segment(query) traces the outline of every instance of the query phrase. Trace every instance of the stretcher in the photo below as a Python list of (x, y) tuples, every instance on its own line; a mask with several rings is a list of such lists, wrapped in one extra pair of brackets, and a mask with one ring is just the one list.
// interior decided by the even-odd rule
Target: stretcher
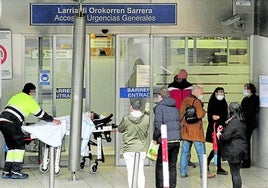
[[(98, 119), (93, 120), (94, 126), (95, 124), (95, 130), (91, 133), (93, 133), (93, 136), (96, 141), (97, 142), (91, 141), (93, 140), (88, 140), (87, 145), (87, 151), (84, 152), (86, 153), (81, 153), (82, 158), (80, 164), (80, 168), (83, 169), (85, 165), (86, 159), (89, 159), (89, 165), (91, 174), (92, 173), (96, 173), (98, 168), (98, 163), (100, 160), (103, 164), (105, 162), (105, 158), (104, 156), (102, 140), (106, 140), (107, 142), (111, 142), (111, 133), (114, 128), (116, 128), (116, 126), (115, 125), (110, 123), (112, 120), (113, 114), (111, 114), (106, 117), (105, 117)], [(97, 154), (96, 158), (92, 164), (91, 163), (92, 157), (93, 159), (92, 153), (91, 146), (96, 146), (97, 148)], [(82, 152), (82, 147), (81, 150)]]
[[(91, 173), (97, 173), (98, 163), (100, 161), (104, 163), (105, 160), (103, 150), (102, 141), (104, 138), (107, 142), (111, 142), (111, 131), (115, 128), (114, 124), (109, 124), (112, 120), (113, 114), (108, 115), (107, 117), (101, 116), (100, 119), (94, 119), (93, 122), (90, 118), (89, 112), (83, 113), (82, 123), (81, 144), (81, 152), (80, 154), (82, 158), (80, 165), (81, 169), (83, 169), (87, 158), (89, 159), (90, 165), (89, 163)], [(29, 126), (22, 126), (22, 130), (26, 133), (25, 141), (29, 142), (33, 140), (37, 139), (45, 144), (43, 158), (40, 163), (39, 169), (42, 173), (46, 173), (49, 168), (49, 148), (53, 146), (56, 150), (55, 159), (55, 174), (56, 176), (60, 175), (60, 167), (61, 147), (63, 140), (64, 136), (70, 134), (70, 116), (64, 116), (56, 118), (62, 121), (62, 125), (55, 125), (55, 124), (42, 121)], [(97, 146), (97, 155), (95, 161), (91, 165), (91, 161), (93, 157), (92, 154), (91, 146)], [(97, 143), (93, 142), (90, 138), (92, 134), (95, 140), (97, 140)]]

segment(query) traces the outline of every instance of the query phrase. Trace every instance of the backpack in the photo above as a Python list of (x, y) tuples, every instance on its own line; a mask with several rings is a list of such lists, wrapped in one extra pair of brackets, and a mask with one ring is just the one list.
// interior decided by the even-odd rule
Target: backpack
[(185, 120), (187, 123), (191, 124), (195, 123), (199, 121), (199, 117), (198, 119), (197, 114), (195, 106), (193, 105), (196, 99), (194, 99), (192, 104), (188, 106), (185, 110), (185, 112), (184, 116)]

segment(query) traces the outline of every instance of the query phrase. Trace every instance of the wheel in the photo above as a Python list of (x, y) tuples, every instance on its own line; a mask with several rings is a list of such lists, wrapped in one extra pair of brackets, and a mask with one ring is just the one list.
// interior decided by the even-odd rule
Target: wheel
[(84, 169), (85, 163), (86, 162), (81, 162), (80, 164), (80, 168), (83, 169)]
[(90, 167), (90, 172), (92, 173), (96, 173), (97, 171), (97, 166), (99, 166), (95, 163), (93, 163)]
[(56, 173), (55, 171), (55, 176), (59, 176), (61, 172), (61, 171), (60, 167), (59, 169)]
[(39, 168), (40, 172), (45, 173), (48, 171), (48, 166), (45, 170), (43, 164), (40, 164)]

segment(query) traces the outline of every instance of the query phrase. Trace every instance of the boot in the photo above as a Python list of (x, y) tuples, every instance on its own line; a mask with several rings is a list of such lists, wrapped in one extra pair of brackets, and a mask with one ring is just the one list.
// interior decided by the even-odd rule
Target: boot
[(11, 172), (11, 178), (14, 179), (26, 179), (28, 178), (28, 174), (23, 173), (22, 170), (22, 166), (21, 168), (22, 163), (14, 162), (13, 165)]

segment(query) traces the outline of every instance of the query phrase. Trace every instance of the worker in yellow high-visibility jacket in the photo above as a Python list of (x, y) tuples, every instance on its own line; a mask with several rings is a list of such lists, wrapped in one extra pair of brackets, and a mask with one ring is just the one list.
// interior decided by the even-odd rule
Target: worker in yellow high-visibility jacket
[(2, 176), (2, 178), (9, 179), (27, 179), (29, 175), (22, 172), (22, 167), (25, 150), (25, 146), (24, 135), (21, 128), (22, 125), (25, 120), (25, 118), (32, 114), (41, 119), (48, 122), (52, 122), (58, 125), (61, 124), (61, 121), (53, 118), (53, 117), (42, 110), (34, 98), (35, 92), (36, 94), (36, 89), (35, 85), (31, 83), (27, 83), (21, 92), (13, 96), (8, 100), (7, 104), (4, 109), (0, 115), (0, 129), (5, 139), (6, 144), (8, 148), (8, 150)]

